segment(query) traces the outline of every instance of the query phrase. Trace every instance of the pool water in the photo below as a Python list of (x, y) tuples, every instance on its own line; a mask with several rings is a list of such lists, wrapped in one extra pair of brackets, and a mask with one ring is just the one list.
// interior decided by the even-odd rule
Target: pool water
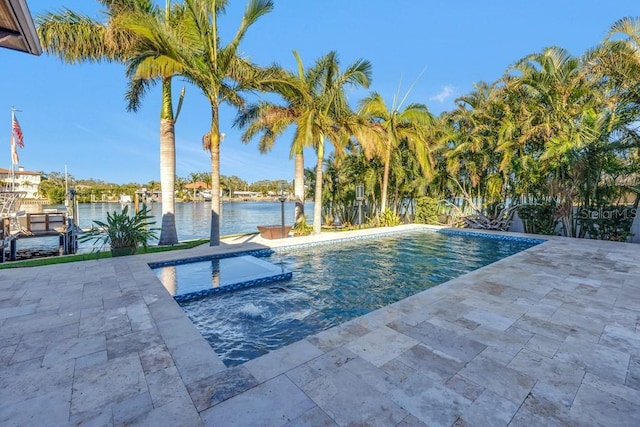
[[(535, 245), (540, 241), (526, 240), (509, 240), (445, 234), (429, 231), (420, 231), (415, 233), (292, 249), (274, 253), (263, 259), (293, 272), (292, 279), (239, 291), (224, 293), (198, 300), (180, 303), (185, 312), (227, 366), (237, 365), (326, 329), (390, 304)], [(180, 274), (177, 281), (203, 280)]]

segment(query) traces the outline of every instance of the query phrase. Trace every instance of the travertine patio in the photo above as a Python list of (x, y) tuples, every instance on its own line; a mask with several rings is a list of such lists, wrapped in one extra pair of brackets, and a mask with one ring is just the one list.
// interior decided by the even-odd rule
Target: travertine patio
[[(234, 368), (226, 368), (149, 269), (147, 262), (284, 243), (253, 238), (248, 241), (231, 241), (219, 248), (200, 247), (189, 251), (101, 260), (34, 268), (0, 270), (0, 424), (10, 426), (105, 425), (201, 426), (313, 426), (356, 425), (405, 426), (572, 425), (635, 426), (640, 424), (640, 246), (630, 244), (553, 238), (545, 243), (407, 299)], [(287, 239), (287, 245), (301, 240)]]

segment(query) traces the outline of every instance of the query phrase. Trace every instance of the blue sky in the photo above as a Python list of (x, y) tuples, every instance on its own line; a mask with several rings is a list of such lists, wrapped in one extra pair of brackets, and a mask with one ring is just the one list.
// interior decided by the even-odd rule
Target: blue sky
[[(475, 81), (495, 81), (516, 60), (552, 45), (563, 47), (578, 56), (597, 44), (617, 18), (640, 15), (638, 0), (535, 0), (458, 0), (454, 2), (418, 0), (275, 0), (275, 9), (252, 27), (240, 49), (243, 54), (262, 66), (276, 62), (290, 70), (296, 66), (291, 51), (297, 49), (307, 67), (331, 50), (337, 51), (343, 67), (360, 58), (368, 59), (373, 65), (373, 81), (370, 89), (379, 92), (390, 104), (399, 87), (402, 95), (419, 76), (407, 102), (424, 102), (435, 115), (453, 108), (455, 98), (471, 91)], [(65, 165), (75, 178), (94, 178), (117, 183), (159, 181), (159, 87), (148, 94), (139, 113), (127, 113), (123, 96), (127, 86), (123, 66), (116, 64), (67, 65), (47, 54), (38, 57), (2, 49), (0, 73), (0, 110), (6, 117), (5, 155), (0, 155), (0, 168), (10, 168), (10, 126), (12, 105), (22, 111), (17, 113), (24, 135), (25, 147), (19, 150), (20, 164), (30, 171), (63, 172)], [(235, 114), (232, 109), (226, 108), (221, 111), (221, 129), (226, 135), (221, 150), (221, 174), (237, 175), (249, 182), (265, 179), (293, 179), (293, 161), (289, 160), (290, 134), (283, 136), (269, 154), (258, 153), (256, 141), (246, 146), (239, 141), (239, 131), (231, 127)], [(198, 89), (177, 79), (173, 82), (175, 91), (186, 85), (186, 95), (182, 111), (176, 126), (177, 174), (185, 178), (189, 172), (210, 171), (209, 154), (201, 149), (201, 138), (210, 125), (208, 104)], [(66, 7), (100, 19), (98, 3), (91, 0), (29, 0), (32, 16)], [(223, 43), (236, 31), (246, 1), (231, 0), (227, 13), (220, 21)], [(354, 107), (369, 91), (351, 90), (348, 97)], [(312, 167), (316, 164), (313, 151), (306, 152), (306, 167)]]

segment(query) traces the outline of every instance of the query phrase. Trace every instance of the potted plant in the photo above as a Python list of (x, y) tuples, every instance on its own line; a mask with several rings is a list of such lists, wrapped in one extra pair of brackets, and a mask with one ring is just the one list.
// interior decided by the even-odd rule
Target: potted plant
[(156, 232), (159, 228), (150, 228), (156, 221), (150, 221), (153, 217), (148, 209), (144, 207), (132, 216), (128, 212), (128, 206), (125, 206), (121, 212), (114, 211), (113, 213), (107, 212), (107, 218), (106, 222), (95, 220), (91, 228), (80, 240), (84, 242), (92, 240), (100, 244), (96, 250), (101, 250), (105, 245), (109, 245), (113, 256), (134, 255), (141, 244), (146, 249), (148, 240), (157, 238)]

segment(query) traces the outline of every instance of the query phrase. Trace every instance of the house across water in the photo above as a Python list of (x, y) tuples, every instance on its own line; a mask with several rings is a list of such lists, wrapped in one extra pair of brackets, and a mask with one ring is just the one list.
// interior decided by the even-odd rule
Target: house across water
[(260, 192), (246, 191), (233, 191), (232, 196), (234, 198), (251, 199), (255, 199), (262, 195), (262, 193)]
[(37, 198), (39, 187), (41, 180), (41, 172), (26, 171), (21, 165), (17, 170), (13, 171), (13, 175), (11, 170), (0, 168), (0, 188), (4, 188), (13, 191), (26, 193), (25, 199), (33, 199)]

